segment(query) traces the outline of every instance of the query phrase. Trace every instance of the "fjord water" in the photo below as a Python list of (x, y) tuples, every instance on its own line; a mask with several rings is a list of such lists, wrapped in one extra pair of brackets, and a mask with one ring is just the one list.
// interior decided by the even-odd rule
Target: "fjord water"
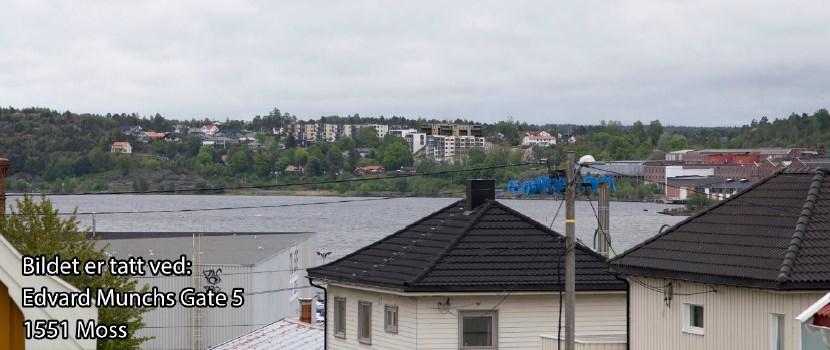
[[(399, 198), (372, 201), (284, 207), (143, 214), (97, 214), (95, 218), (97, 231), (156, 232), (211, 232), (224, 231), (247, 232), (317, 232), (318, 251), (330, 251), (329, 261), (373, 242), (404, 227), (409, 224), (454, 202), (458, 198)], [(366, 199), (347, 197), (196, 195), (86, 195), (82, 196), (53, 196), (51, 199), (62, 214), (76, 209), (81, 213), (95, 212), (126, 211), (173, 210), (248, 206), (266, 206)], [(611, 202), (611, 227), (613, 246), (618, 253), (656, 234), (663, 224), (673, 225), (684, 218), (664, 215), (656, 213), (669, 205), (651, 203)], [(504, 204), (544, 224), (549, 224), (561, 202), (552, 200), (499, 200)], [(589, 202), (580, 201), (576, 206), (576, 230), (578, 239), (591, 247), (597, 222)], [(555, 231), (564, 233), (564, 206), (553, 225)], [(92, 215), (78, 215), (83, 228), (92, 226)]]

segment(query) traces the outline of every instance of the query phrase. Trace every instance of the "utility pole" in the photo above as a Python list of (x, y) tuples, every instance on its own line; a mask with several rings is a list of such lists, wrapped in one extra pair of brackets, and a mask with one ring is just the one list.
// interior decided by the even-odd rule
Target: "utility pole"
[(566, 342), (565, 350), (575, 350), (575, 176), (575, 158), (573, 150), (567, 153), (567, 172), (566, 201), (566, 226), (565, 245), (566, 249), (565, 266), (565, 297), (564, 301), (565, 311)]
[(597, 252), (607, 257), (609, 256), (609, 250), (611, 244), (610, 239), (610, 211), (609, 190), (607, 182), (601, 182), (599, 185), (598, 208), (599, 228), (598, 226), (597, 247), (594, 248), (598, 251)]

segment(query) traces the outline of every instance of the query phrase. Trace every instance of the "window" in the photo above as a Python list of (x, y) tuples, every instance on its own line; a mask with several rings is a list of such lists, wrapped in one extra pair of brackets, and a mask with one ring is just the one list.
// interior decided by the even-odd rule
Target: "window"
[(398, 306), (386, 305), (385, 308), (385, 313), (384, 320), (385, 328), (386, 332), (391, 333), (398, 333)]
[(360, 343), (367, 344), (371, 344), (372, 316), (372, 305), (370, 302), (360, 301), (358, 304), (358, 339)]
[(776, 314), (772, 313), (774, 314), (770, 314), (770, 350), (785, 350), (784, 340), (785, 342), (785, 322), (784, 315), (780, 314)]
[(700, 335), (704, 335), (704, 308), (702, 305), (688, 304), (684, 304), (684, 325), (683, 332)]
[(334, 333), (335, 337), (342, 338), (346, 338), (346, 298), (338, 297), (334, 297)]
[(497, 311), (459, 311), (459, 349), (497, 349)]

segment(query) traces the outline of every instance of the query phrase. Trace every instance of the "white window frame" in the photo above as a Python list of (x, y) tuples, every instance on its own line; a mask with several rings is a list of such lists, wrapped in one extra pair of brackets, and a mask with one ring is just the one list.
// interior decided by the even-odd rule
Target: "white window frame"
[(347, 313), (347, 299), (344, 297), (335, 297), (333, 305), (334, 312), (332, 312), (334, 322), (333, 332), (334, 330), (334, 336), (338, 338), (346, 339), (346, 335)]
[[(784, 350), (786, 347), (786, 319), (785, 314), (771, 313), (769, 314), (770, 326), (770, 350)], [(779, 329), (783, 332), (781, 342), (783, 345), (783, 347), (779, 349), (777, 345), (779, 341)]]
[[(358, 307), (357, 318), (358, 320), (357, 335), (359, 343), (369, 345), (371, 345), (372, 337), (372, 303), (367, 301), (358, 301)], [(365, 312), (363, 307), (368, 307), (368, 324), (369, 325), (365, 324), (363, 315)], [(364, 330), (368, 330), (368, 337), (363, 337)]]
[(384, 310), (384, 327), (386, 332), (396, 334), (398, 333), (398, 306), (394, 305), (385, 305)]
[[(704, 335), (705, 323), (705, 306), (701, 304), (683, 303), (683, 328), (682, 330), (684, 333), (698, 335)], [(692, 313), (691, 311), (693, 307), (700, 307), (703, 311), (704, 327), (699, 327), (692, 325)]]
[[(459, 310), (458, 315), (458, 350), (498, 350), (498, 311), (494, 310), (471, 310), (465, 311)], [(464, 316), (488, 316), (492, 317), (492, 346), (464, 346), (463, 339), (464, 341), (463, 324)]]

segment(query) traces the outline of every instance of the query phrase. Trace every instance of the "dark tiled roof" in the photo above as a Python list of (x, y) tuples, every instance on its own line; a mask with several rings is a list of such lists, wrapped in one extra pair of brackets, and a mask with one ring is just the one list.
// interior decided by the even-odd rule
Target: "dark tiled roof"
[[(329, 281), (391, 289), (409, 292), (463, 292), (522, 291), (557, 291), (564, 282), (563, 236), (550, 230), (545, 226), (496, 201), (489, 201), (469, 212), (462, 200), (438, 211), (381, 240), (329, 264), (307, 270), (309, 276)], [(609, 272), (606, 259), (583, 245), (576, 245), (577, 273), (576, 286), (579, 291), (625, 290), (626, 284)]]
[(684, 221), (612, 259), (611, 268), (613, 272), (631, 275), (674, 278), (701, 282), (773, 289), (830, 289), (830, 176), (823, 170), (797, 169), (784, 169), (768, 177), (736, 195)]

